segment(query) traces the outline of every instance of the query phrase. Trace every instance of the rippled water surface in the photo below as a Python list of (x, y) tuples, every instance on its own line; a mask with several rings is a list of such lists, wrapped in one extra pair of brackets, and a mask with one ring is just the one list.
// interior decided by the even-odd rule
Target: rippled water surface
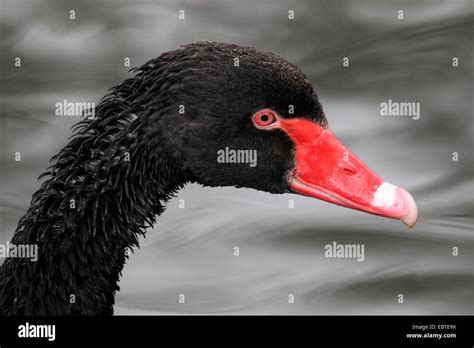
[[(411, 231), (399, 222), (361, 213), (296, 195), (273, 195), (252, 190), (229, 188), (211, 189), (192, 184), (181, 190), (126, 264), (116, 300), (117, 314), (190, 313), (410, 314), (474, 314), (473, 147), (473, 33), (473, 1), (234, 1), (183, 1), (171, 2), (79, 1), (72, 4), (60, 1), (1, 0), (2, 7), (1, 158), (1, 243), (8, 241), (39, 183), (36, 179), (53, 155), (64, 145), (77, 119), (54, 117), (54, 104), (62, 99), (99, 101), (108, 88), (129, 76), (122, 60), (128, 56), (134, 66), (187, 42), (202, 40), (231, 42), (276, 52), (302, 68), (318, 91), (333, 132), (383, 178), (412, 192), (419, 207), (419, 222)], [(380, 117), (380, 103), (388, 100), (421, 102), (421, 119)], [(324, 246), (333, 242), (365, 244), (365, 261), (324, 258)], [(13, 68), (13, 57), (22, 57), (22, 69)], [(70, 8), (76, 9), (76, 21), (66, 20)], [(342, 57), (350, 57), (350, 68), (342, 68)], [(186, 21), (178, 21), (178, 10), (185, 9)], [(22, 152), (22, 162), (14, 162), (14, 152)], [(186, 305), (178, 304), (178, 294), (186, 295)], [(289, 9), (295, 10), (295, 21), (287, 20)], [(405, 20), (397, 20), (397, 11), (403, 8)], [(452, 58), (459, 57), (459, 68), (451, 66)], [(288, 293), (296, 296), (294, 304), (288, 304)], [(397, 294), (404, 294), (404, 304), (397, 303)], [(295, 208), (288, 209), (288, 199), (295, 200)], [(185, 199), (185, 209), (179, 209), (179, 199)], [(233, 256), (234, 247), (240, 247), (240, 256)], [(453, 247), (459, 247), (459, 256), (452, 256)], [(453, 162), (453, 152), (458, 152), (459, 160)]]

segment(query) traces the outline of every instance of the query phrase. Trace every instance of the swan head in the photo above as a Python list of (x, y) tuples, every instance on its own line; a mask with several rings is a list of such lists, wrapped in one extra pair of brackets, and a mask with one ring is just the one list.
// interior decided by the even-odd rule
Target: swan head
[(272, 193), (282, 193), (291, 192), (319, 199), (345, 207), (400, 220), (411, 228), (417, 220), (417, 207), (411, 195), (405, 190), (384, 181), (338, 140), (330, 130), (321, 103), (310, 81), (300, 69), (275, 54), (237, 45), (212, 43), (195, 43), (167, 53), (138, 69), (150, 76), (147, 94), (154, 96), (147, 104), (149, 121), (153, 126), (150, 138), (165, 138), (164, 149), (192, 180), (207, 186), (230, 186), (251, 188)]

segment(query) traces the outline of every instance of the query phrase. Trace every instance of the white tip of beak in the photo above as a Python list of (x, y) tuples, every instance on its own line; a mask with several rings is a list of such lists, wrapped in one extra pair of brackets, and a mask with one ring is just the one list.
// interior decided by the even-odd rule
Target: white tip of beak
[(377, 190), (374, 196), (373, 205), (382, 209), (385, 211), (381, 215), (401, 220), (409, 228), (413, 227), (416, 223), (418, 215), (418, 212), (416, 204), (411, 194), (407, 191), (401, 188), (386, 182), (384, 182)]
[(408, 205), (409, 207), (409, 211), (407, 215), (401, 218), (401, 220), (407, 227), (412, 228), (416, 223), (418, 215), (418, 211), (417, 206), (411, 194), (403, 189), (405, 196), (405, 201)]

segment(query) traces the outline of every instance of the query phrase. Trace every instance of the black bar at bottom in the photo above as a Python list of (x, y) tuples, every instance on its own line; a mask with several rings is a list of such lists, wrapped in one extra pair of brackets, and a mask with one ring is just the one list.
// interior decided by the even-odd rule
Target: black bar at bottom
[[(472, 316), (115, 316), (113, 317), (0, 317), (0, 344), (2, 348), (17, 344), (100, 344), (198, 344), (252, 343), (263, 344), (402, 344), (432, 346), (439, 345), (450, 346), (474, 346), (474, 325)], [(39, 327), (34, 325), (54, 325), (54, 340), (52, 340), (52, 327)], [(37, 338), (20, 336), (39, 335), (41, 332), (45, 337)]]

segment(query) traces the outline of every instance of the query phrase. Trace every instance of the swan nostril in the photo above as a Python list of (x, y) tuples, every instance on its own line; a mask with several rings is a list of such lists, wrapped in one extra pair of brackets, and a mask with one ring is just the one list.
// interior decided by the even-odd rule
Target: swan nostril
[(348, 162), (344, 162), (340, 164), (341, 169), (343, 170), (345, 174), (350, 175), (354, 175), (358, 173), (358, 171), (357, 169), (352, 163)]

